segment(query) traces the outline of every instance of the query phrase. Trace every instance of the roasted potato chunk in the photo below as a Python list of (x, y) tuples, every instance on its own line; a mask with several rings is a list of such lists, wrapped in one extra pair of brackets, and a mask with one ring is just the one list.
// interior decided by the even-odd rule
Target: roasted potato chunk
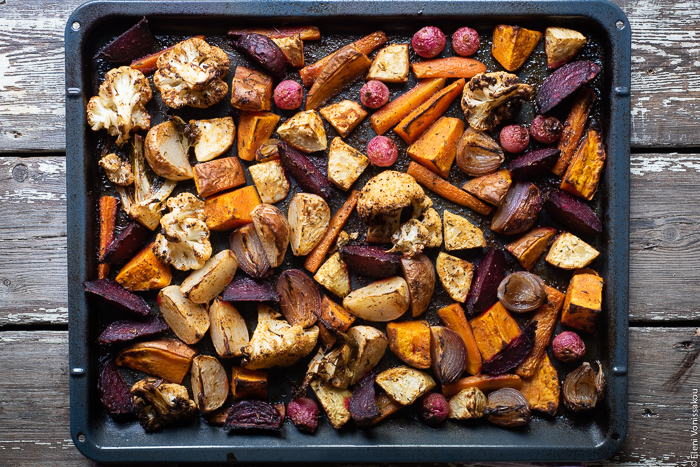
[(193, 271), (183, 282), (180, 287), (181, 292), (191, 301), (198, 304), (202, 304), (207, 303), (221, 293), (233, 278), (238, 266), (238, 262), (232, 251), (227, 249), (221, 251), (207, 261), (201, 269)]
[(341, 138), (337, 137), (332, 140), (328, 157), (328, 177), (331, 182), (339, 188), (345, 191), (349, 190), (354, 182), (357, 180), (369, 164), (369, 160), (364, 154), (343, 142)]
[(319, 196), (307, 193), (298, 193), (291, 199), (288, 209), (288, 219), (291, 230), (290, 240), (293, 254), (297, 256), (305, 256), (317, 245), (324, 235), (329, 225), (331, 215), (330, 209), (325, 201)]
[(267, 74), (240, 66), (237, 66), (231, 87), (231, 106), (240, 110), (253, 111), (267, 111), (271, 110), (271, 106), (273, 93), (273, 79)]
[(322, 120), (318, 113), (312, 110), (306, 110), (298, 113), (278, 127), (277, 132), (283, 140), (298, 150), (308, 153), (325, 150), (327, 147), (327, 139)]
[(484, 247), (486, 246), (485, 238), (481, 229), (474, 225), (467, 219), (445, 210), (443, 214), (444, 230), (444, 237), (445, 247), (447, 251)]
[(350, 413), (348, 409), (350, 399), (352, 395), (350, 390), (335, 387), (328, 383), (325, 383), (319, 380), (315, 380), (311, 382), (311, 387), (324, 410), (330, 422), (335, 429), (341, 428), (351, 417)]
[(410, 303), (409, 290), (406, 281), (401, 277), (395, 276), (372, 283), (367, 286), (353, 291), (343, 299), (343, 304), (346, 309), (356, 316), (366, 320), (382, 322), (391, 321), (401, 316), (408, 310)]
[(492, 173), (475, 178), (466, 182), (462, 187), (462, 189), (482, 200), (496, 206), (500, 206), (504, 199), (511, 185), (512, 181), (511, 173), (506, 169), (502, 169)]
[(378, 51), (371, 65), (367, 76), (367, 80), (377, 80), (392, 83), (399, 83), (408, 81), (409, 67), (409, 44), (394, 44), (383, 48)]
[(191, 379), (192, 391), (194, 395), (194, 401), (201, 414), (205, 414), (209, 413), (221, 407), (224, 403), (228, 396), (229, 384), (224, 368), (221, 364), (215, 357), (207, 355), (199, 355), (194, 358), (191, 367)]
[(215, 299), (212, 303), (209, 309), (210, 330), (209, 330), (211, 339), (215, 349), (220, 358), (224, 358), (237, 357), (242, 355), (242, 348), (248, 344), (249, 340), (249, 336), (245, 321), (238, 311), (232, 304)]
[(200, 162), (204, 162), (212, 160), (227, 151), (233, 144), (236, 128), (232, 117), (224, 117), (215, 119), (201, 120), (190, 120), (186, 133), (194, 150), (196, 159)]
[(158, 304), (163, 318), (173, 331), (181, 340), (187, 344), (194, 344), (200, 341), (204, 336), (209, 328), (209, 319), (206, 308), (199, 304), (193, 302), (185, 297), (178, 286), (173, 285), (161, 289), (158, 295)]

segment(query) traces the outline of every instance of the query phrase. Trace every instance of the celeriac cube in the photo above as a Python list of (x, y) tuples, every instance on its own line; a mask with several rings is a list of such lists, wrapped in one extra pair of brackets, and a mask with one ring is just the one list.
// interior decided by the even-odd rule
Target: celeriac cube
[(408, 44), (394, 44), (386, 47), (380, 50), (375, 57), (369, 70), (367, 77), (368, 81), (373, 79), (381, 81), (393, 83), (404, 82), (408, 81), (409, 65), (409, 48)]
[(556, 239), (552, 245), (545, 259), (549, 263), (559, 268), (571, 270), (585, 267), (598, 257), (599, 252), (576, 236), (568, 232), (562, 232)]
[(487, 246), (485, 240), (482, 230), (463, 217), (457, 215), (445, 210), (443, 214), (445, 247), (447, 251), (483, 247)]
[(362, 173), (369, 164), (369, 160), (364, 154), (343, 142), (341, 138), (337, 137), (332, 140), (329, 152), (328, 169), (328, 176), (330, 181), (342, 190), (347, 191)]
[(311, 387), (324, 410), (329, 420), (334, 428), (338, 429), (344, 425), (351, 417), (349, 410), (348, 411), (349, 400), (352, 395), (351, 391), (347, 389), (337, 388), (330, 384), (317, 380), (311, 381)]
[(419, 370), (405, 366), (400, 366), (383, 371), (377, 376), (376, 383), (391, 397), (398, 402), (404, 405), (410, 405), (433, 388), (436, 384), (432, 377), (428, 374)]
[(320, 109), (319, 112), (343, 138), (347, 137), (368, 114), (359, 103), (348, 100), (343, 101), (326, 106)]
[(277, 128), (277, 132), (283, 140), (298, 150), (308, 153), (325, 150), (327, 147), (327, 139), (325, 129), (321, 117), (314, 110), (300, 111)]
[(331, 292), (339, 297), (343, 298), (350, 293), (350, 279), (347, 266), (340, 257), (340, 253), (335, 253), (320, 267), (314, 276), (315, 280)]
[(453, 300), (461, 303), (465, 303), (472, 282), (474, 270), (474, 266), (467, 261), (445, 253), (440, 251), (436, 263), (436, 270), (439, 278), (443, 286)]
[(273, 204), (285, 199), (290, 189), (290, 185), (279, 160), (273, 160), (262, 163), (249, 166), (250, 173), (263, 203)]

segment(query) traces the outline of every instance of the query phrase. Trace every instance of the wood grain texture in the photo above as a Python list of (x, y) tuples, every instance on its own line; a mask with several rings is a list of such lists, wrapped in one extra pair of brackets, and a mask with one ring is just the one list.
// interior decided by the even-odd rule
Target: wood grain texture
[[(700, 259), (700, 213), (696, 208), (700, 203), (700, 192), (696, 187), (700, 165), (700, 156), (680, 154), (646, 154), (632, 156), (630, 296), (630, 322), (697, 320), (697, 299), (690, 291), (700, 289), (700, 279), (695, 267)], [(0, 327), (10, 324), (26, 324), (67, 323), (66, 286), (65, 166), (63, 157), (40, 157), (24, 158), (0, 157), (0, 218), (5, 220), (0, 226)]]
[[(91, 465), (76, 449), (70, 439), (69, 429), (67, 331), (29, 332), (0, 331), (0, 367), (5, 372), (0, 381), (0, 394), (3, 394), (0, 413), (0, 457), (3, 465), (23, 466), (46, 465)], [(691, 452), (692, 406), (693, 389), (700, 390), (700, 372), (692, 362), (675, 384), (667, 384), (689, 359), (700, 352), (700, 339), (695, 328), (631, 328), (630, 333), (629, 419), (629, 432), (621, 452), (610, 461), (591, 465), (603, 467), (658, 467), (686, 465)]]
[[(694, 130), (700, 121), (700, 48), (697, 44), (697, 32), (695, 26), (700, 18), (700, 0), (614, 0), (628, 15), (632, 28), (632, 147), (686, 146), (700, 144), (700, 133)], [(87, 0), (7, 0), (6, 4), (0, 6), (0, 122), (0, 152), (61, 151), (65, 150), (63, 33), (66, 21), (72, 11)]]

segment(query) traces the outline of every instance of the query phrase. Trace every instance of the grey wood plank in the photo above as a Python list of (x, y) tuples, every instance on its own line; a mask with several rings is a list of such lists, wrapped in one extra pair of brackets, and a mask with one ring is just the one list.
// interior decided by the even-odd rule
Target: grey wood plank
[[(594, 465), (604, 467), (656, 467), (688, 465), (692, 447), (693, 408), (693, 390), (700, 390), (700, 372), (694, 363), (700, 351), (700, 336), (696, 328), (630, 328), (629, 431), (621, 452), (608, 461)], [(81, 455), (70, 440), (69, 427), (67, 332), (57, 331), (0, 331), (0, 368), (4, 374), (0, 381), (0, 392), (3, 396), (0, 405), (0, 455), (3, 465), (23, 466), (46, 465), (91, 465)]]
[[(700, 166), (700, 156), (680, 154), (645, 154), (632, 157), (630, 318), (633, 322), (698, 320), (698, 302), (690, 291), (698, 290), (700, 283), (696, 270), (700, 255), (700, 232), (696, 227), (700, 221), (700, 193), (696, 188)], [(0, 231), (0, 326), (11, 324), (67, 323), (66, 286), (65, 166), (63, 157), (40, 157), (24, 158), (0, 157)]]
[[(632, 147), (688, 146), (700, 144), (700, 134), (695, 129), (700, 120), (700, 73), (697, 65), (700, 61), (700, 49), (697, 45), (696, 25), (700, 16), (700, 0), (677, 2), (673, 0), (614, 0), (629, 17), (633, 32), (632, 49)], [(74, 9), (87, 0), (9, 0), (0, 7), (0, 122), (0, 152), (22, 152), (61, 151), (65, 150), (63, 32), (67, 18)]]

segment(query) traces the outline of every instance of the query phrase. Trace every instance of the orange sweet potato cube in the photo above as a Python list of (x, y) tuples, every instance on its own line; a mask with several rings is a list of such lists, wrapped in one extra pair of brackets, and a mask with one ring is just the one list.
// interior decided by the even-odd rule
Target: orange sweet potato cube
[(567, 290), (563, 308), (561, 322), (565, 325), (584, 332), (593, 333), (595, 330), (595, 325), (597, 317), (602, 311), (602, 299), (603, 279), (593, 271), (588, 269), (583, 272), (573, 276)]
[(427, 129), (419, 139), (408, 148), (407, 152), (409, 156), (417, 162), (434, 172), (440, 175), (444, 178), (448, 177), (450, 169), (455, 159), (457, 143), (462, 135), (464, 128), (464, 123), (460, 119), (448, 117), (442, 117)]
[(520, 263), (528, 271), (533, 267), (535, 263), (539, 258), (547, 249), (553, 243), (557, 230), (551, 227), (540, 227), (534, 229), (515, 241), (504, 246)]
[(526, 398), (532, 410), (536, 410), (552, 416), (556, 415), (558, 409), (560, 397), (560, 386), (556, 369), (552, 365), (549, 357), (545, 354), (532, 377), (522, 379), (522, 384), (520, 391)]
[(504, 348), (515, 338), (521, 333), (521, 329), (503, 305), (499, 301), (490, 308), (480, 315), (472, 319), (470, 322), (477, 345), (485, 362), (490, 359)]
[(153, 242), (144, 248), (138, 253), (124, 266), (116, 277), (116, 281), (126, 289), (132, 291), (143, 291), (147, 290), (160, 289), (169, 285), (172, 278), (171, 269), (169, 265), (161, 262), (155, 255), (152, 250)]
[(355, 320), (355, 316), (350, 313), (341, 305), (330, 299), (325, 295), (322, 300), (320, 314), (318, 317), (322, 324), (331, 330), (344, 332), (348, 330)]
[(431, 339), (430, 326), (426, 320), (419, 321), (389, 322), (386, 328), (389, 347), (393, 353), (398, 356), (401, 360), (414, 367), (422, 369), (430, 368), (431, 362), (430, 343)]
[(561, 188), (576, 196), (591, 200), (596, 192), (602, 172), (606, 157), (601, 132), (595, 128), (597, 126), (592, 124), (583, 140), (580, 144), (567, 169), (562, 179)]
[(497, 61), (507, 70), (512, 72), (520, 68), (531, 54), (542, 36), (540, 32), (523, 28), (518, 26), (502, 25), (497, 25), (494, 30), (493, 37), (492, 54)]
[(273, 92), (273, 81), (271, 76), (261, 72), (240, 66), (237, 66), (231, 85), (231, 106), (240, 110), (255, 111), (270, 111), (271, 107)]
[(280, 119), (279, 115), (269, 112), (246, 112), (242, 112), (239, 120), (237, 144), (238, 154), (239, 158), (247, 161), (251, 161), (255, 160), (255, 154), (265, 140), (266, 141), (273, 133), (276, 126)]
[(251, 212), (257, 205), (262, 204), (254, 186), (246, 186), (246, 187), (230, 192), (215, 196), (206, 199), (204, 210), (206, 218), (206, 223), (209, 229), (215, 231), (220, 231), (231, 230), (248, 223), (252, 222)]
[(230, 383), (232, 395), (236, 399), (252, 399), (267, 400), (267, 372), (260, 370), (251, 370), (233, 365)]

